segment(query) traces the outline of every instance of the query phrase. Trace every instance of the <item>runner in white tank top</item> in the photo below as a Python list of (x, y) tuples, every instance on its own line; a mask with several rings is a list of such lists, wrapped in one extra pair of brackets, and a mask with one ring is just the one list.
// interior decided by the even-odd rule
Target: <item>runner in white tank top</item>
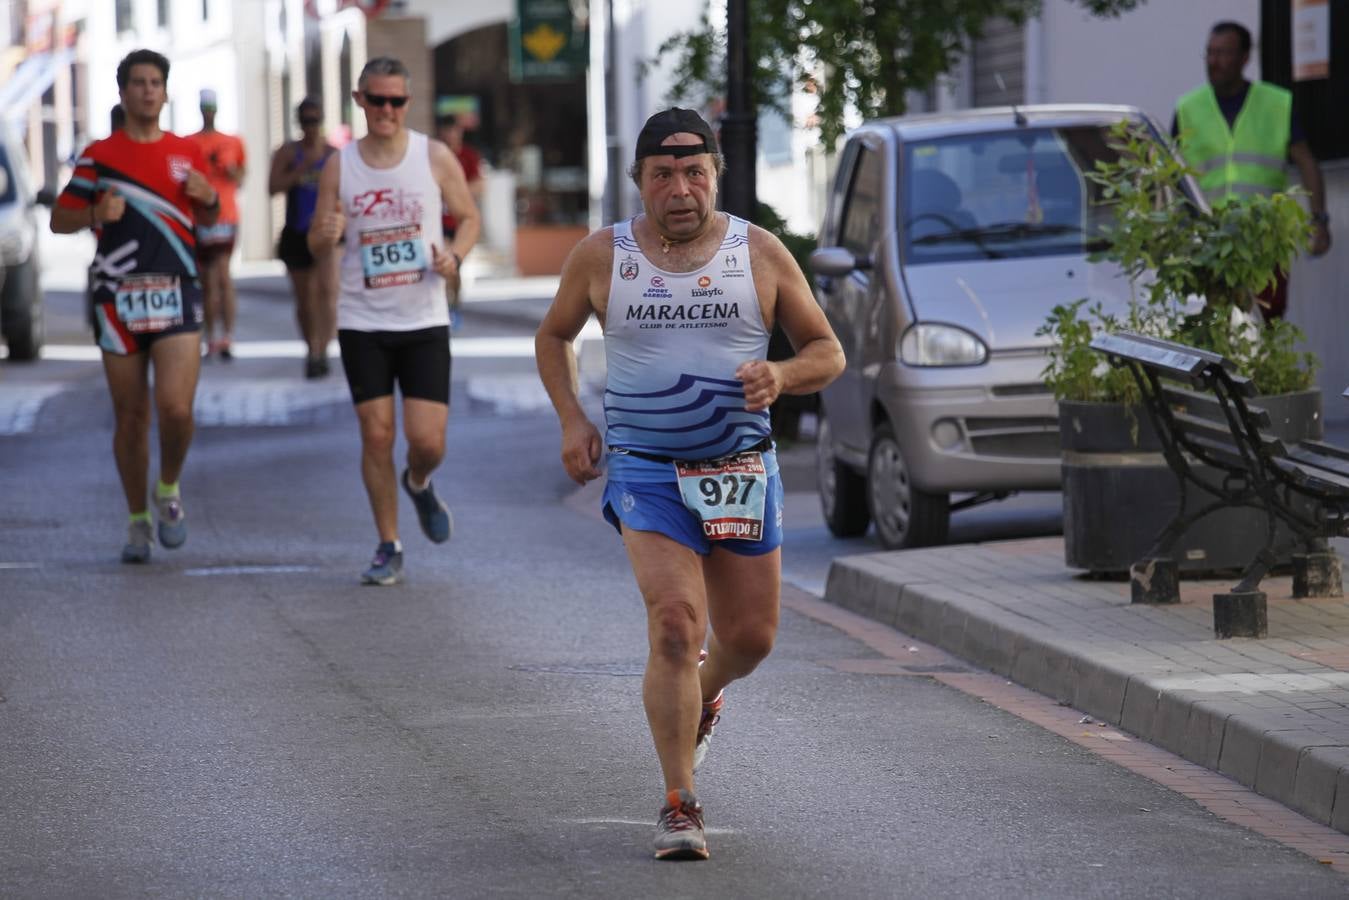
[[(670, 109), (650, 117), (638, 138), (632, 175), (640, 191), (645, 215), (589, 235), (567, 258), (557, 295), (535, 339), (538, 370), (562, 423), (562, 461), (570, 477), (581, 483), (597, 478), (606, 443), (578, 399), (573, 341), (593, 313), (604, 327), (608, 373), (605, 407), (610, 468), (601, 509), (620, 531), (647, 609), (649, 646), (643, 696), (664, 779), (664, 802), (659, 811), (654, 855), (661, 859), (707, 859), (702, 806), (694, 793), (693, 772), (705, 756), (722, 708), (724, 686), (749, 674), (766, 657), (775, 637), (779, 603), (782, 487), (768, 436), (767, 408), (782, 393), (813, 393), (834, 379), (843, 367), (843, 353), (800, 270), (782, 243), (766, 231), (715, 211), (716, 179), (723, 165), (711, 127), (692, 110)], [(767, 338), (776, 321), (796, 348), (796, 357), (782, 362), (765, 361)], [(706, 662), (698, 662), (706, 638)]]
[[(307, 240), (311, 251), (325, 266), (342, 238), (337, 323), (343, 364), (361, 427), (363, 476), (379, 538), (374, 558), (361, 577), (366, 584), (392, 585), (403, 579), (403, 549), (398, 530), (398, 484), (412, 499), (424, 535), (436, 544), (448, 540), (453, 526), (448, 509), (428, 480), (444, 457), (449, 391), (450, 351), (444, 279), (453, 275), (477, 239), (481, 222), (461, 168), (448, 147), (404, 126), (411, 93), (408, 71), (400, 61), (382, 56), (366, 63), (353, 96), (365, 114), (368, 134), (329, 159), (320, 178), (317, 207)], [(408, 447), (406, 467), (399, 478), (394, 470), (395, 384), (403, 396), (403, 425)], [(440, 227), (441, 205), (451, 210), (461, 222), (452, 244), (445, 246)]]
[(340, 201), (346, 213), (345, 251), (341, 261), (337, 319), (338, 328), (365, 331), (407, 331), (449, 324), (443, 277), (432, 268), (431, 246), (440, 246), (440, 189), (432, 172), (426, 135), (409, 129), (404, 157), (390, 168), (375, 168), (363, 161), (358, 142), (349, 143), (340, 152)]

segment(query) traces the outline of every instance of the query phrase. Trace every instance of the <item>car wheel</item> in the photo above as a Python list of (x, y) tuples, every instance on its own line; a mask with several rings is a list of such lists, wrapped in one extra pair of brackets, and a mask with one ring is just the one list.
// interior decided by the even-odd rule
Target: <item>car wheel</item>
[(14, 361), (28, 361), (36, 359), (44, 342), (44, 326), (42, 300), (39, 285), (36, 257), (30, 257), (28, 261), (6, 273), (3, 288), (0, 288), (0, 329), (8, 347), (8, 358)]
[(834, 452), (832, 430), (822, 411), (818, 418), (817, 435), (817, 485), (824, 519), (831, 533), (838, 537), (856, 537), (865, 533), (870, 522), (870, 514), (867, 505), (866, 480), (837, 458)]
[(907, 463), (891, 426), (886, 422), (875, 428), (868, 460), (867, 497), (878, 540), (887, 549), (900, 549), (945, 543), (947, 538), (950, 514), (949, 495), (929, 493), (916, 488), (912, 483)]

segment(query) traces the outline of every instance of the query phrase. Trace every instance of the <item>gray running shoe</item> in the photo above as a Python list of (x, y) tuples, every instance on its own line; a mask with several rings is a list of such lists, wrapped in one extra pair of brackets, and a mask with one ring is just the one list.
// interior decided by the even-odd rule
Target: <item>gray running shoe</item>
[(382, 542), (378, 546), (371, 564), (362, 574), (361, 581), (365, 584), (388, 586), (400, 583), (403, 579), (403, 552), (395, 550), (393, 542)]
[(698, 728), (693, 760), (693, 771), (697, 772), (705, 760), (710, 747), (710, 743), (724, 704), (724, 689), (711, 701), (703, 704)]
[(168, 549), (178, 548), (185, 542), (187, 535), (185, 520), (185, 514), (180, 496), (175, 495), (168, 497), (156, 497), (155, 502), (158, 521), (158, 538), (161, 545)]
[(129, 564), (140, 564), (147, 563), (150, 558), (153, 539), (151, 525), (148, 521), (134, 521), (129, 523), (127, 542), (121, 551), (121, 562)]
[(409, 472), (406, 468), (402, 474), (401, 481), (405, 491), (412, 500), (417, 512), (421, 528), (427, 538), (436, 543), (443, 543), (450, 538), (452, 530), (452, 519), (447, 505), (438, 497), (429, 481), (424, 489), (418, 492), (411, 488), (408, 480)]
[(665, 804), (660, 811), (655, 836), (655, 858), (661, 860), (704, 860), (709, 857), (704, 830), (702, 806), (691, 792), (683, 789), (669, 792)]

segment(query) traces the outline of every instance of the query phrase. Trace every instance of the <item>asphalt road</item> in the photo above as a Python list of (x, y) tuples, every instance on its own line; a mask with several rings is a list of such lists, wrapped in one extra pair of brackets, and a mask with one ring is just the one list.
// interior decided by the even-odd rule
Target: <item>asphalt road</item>
[[(26, 430), (0, 438), (0, 896), (63, 896), (1130, 897), (1341, 897), (1349, 882), (1297, 852), (1216, 818), (1192, 802), (1000, 710), (922, 676), (857, 674), (878, 652), (820, 620), (786, 609), (777, 650), (757, 674), (733, 688), (698, 790), (706, 808), (713, 859), (701, 864), (654, 863), (648, 851), (661, 789), (639, 699), (646, 640), (641, 606), (618, 539), (556, 464), (557, 427), (529, 387), (533, 361), (523, 355), (471, 355), (472, 346), (511, 347), (525, 329), (470, 314), (456, 362), (448, 460), (435, 481), (455, 511), (456, 533), (447, 546), (427, 543), (403, 504), (408, 583), (389, 590), (356, 584), (376, 541), (358, 476), (355, 422), (338, 381), (303, 383), (298, 360), (261, 358), (208, 367), (203, 382), (214, 417), (200, 427), (183, 482), (191, 537), (141, 569), (117, 564), (125, 517), (108, 448), (112, 420), (96, 362), (0, 366), (0, 395), (51, 388)], [(798, 483), (788, 502), (786, 566), (795, 591), (809, 592), (834, 554), (872, 549), (866, 541), (834, 542), (823, 533), (812, 495)], [(258, 293), (244, 298), (247, 327), (291, 336), (283, 301)], [(77, 302), (56, 298), (58, 327)], [(1010, 528), (1046, 528), (1038, 512)]]

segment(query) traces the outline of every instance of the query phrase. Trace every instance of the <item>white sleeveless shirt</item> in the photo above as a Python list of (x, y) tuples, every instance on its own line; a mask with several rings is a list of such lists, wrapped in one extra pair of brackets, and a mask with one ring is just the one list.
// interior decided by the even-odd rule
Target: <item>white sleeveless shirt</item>
[(676, 459), (711, 459), (741, 451), (770, 437), (769, 412), (746, 412), (743, 386), (734, 373), (741, 363), (766, 357), (769, 336), (761, 312), (750, 265), (747, 221), (731, 215), (721, 246), (706, 264), (692, 272), (676, 273), (660, 269), (642, 252), (632, 232), (631, 220), (613, 226), (614, 259), (604, 330), (607, 371), (605, 396), (606, 443), (619, 452), (610, 456), (611, 473), (649, 467), (621, 453), (623, 448)]
[(400, 163), (388, 169), (373, 168), (362, 161), (356, 140), (341, 148), (339, 197), (346, 216), (345, 247), (341, 260), (337, 328), (364, 331), (408, 331), (450, 324), (443, 279), (432, 269), (431, 244), (442, 252), (441, 194), (431, 169), (427, 136), (409, 129), (406, 151)]

